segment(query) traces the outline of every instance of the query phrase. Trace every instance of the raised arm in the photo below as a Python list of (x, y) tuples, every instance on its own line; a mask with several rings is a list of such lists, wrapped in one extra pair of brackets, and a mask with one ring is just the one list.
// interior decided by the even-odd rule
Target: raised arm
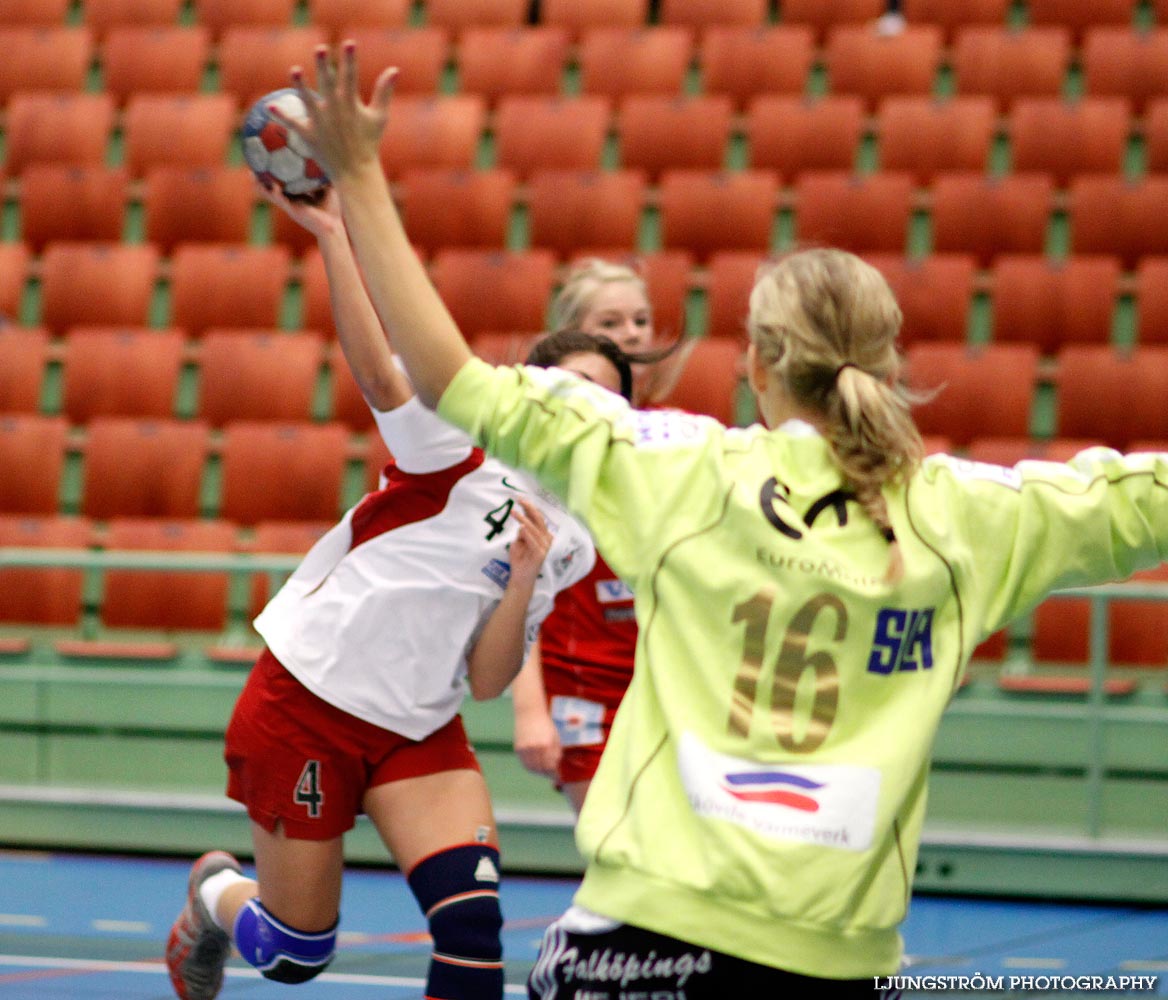
[(309, 90), (299, 67), (293, 70), (292, 79), (308, 109), (309, 121), (301, 122), (280, 118), (311, 143), (340, 194), (345, 221), (371, 300), (423, 403), (433, 408), (452, 378), (472, 354), (430, 281), (403, 228), (377, 155), (380, 139), (386, 123), (396, 69), (387, 69), (378, 77), (369, 104), (361, 102), (357, 89), (356, 51), (353, 42), (346, 42), (334, 60), (325, 46), (316, 51), (316, 94)]
[(330, 303), (342, 351), (359, 388), (369, 405), (380, 411), (389, 411), (408, 401), (414, 394), (410, 383), (394, 362), (391, 348), (364, 286), (344, 225), (337, 192), (331, 189), (320, 206), (290, 201), (279, 191), (267, 189), (257, 183), (262, 196), (314, 235), (320, 249), (328, 280)]

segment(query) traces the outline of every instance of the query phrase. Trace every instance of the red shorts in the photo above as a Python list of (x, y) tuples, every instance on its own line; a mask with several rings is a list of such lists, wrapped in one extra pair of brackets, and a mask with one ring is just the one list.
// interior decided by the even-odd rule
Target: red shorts
[(609, 737), (617, 706), (590, 699), (568, 695), (553, 694), (548, 700), (550, 714), (560, 739), (561, 755), (556, 776), (557, 789), (566, 784), (591, 781), (596, 771)]
[(390, 782), (452, 770), (480, 770), (459, 716), (418, 742), (355, 717), (317, 697), (292, 676), (267, 649), (257, 661), (238, 700), (226, 732), (225, 758), (229, 769), (227, 796), (246, 805), (250, 819), (272, 833), (279, 824), (290, 838), (314, 840), (334, 839), (353, 827), (367, 789)]

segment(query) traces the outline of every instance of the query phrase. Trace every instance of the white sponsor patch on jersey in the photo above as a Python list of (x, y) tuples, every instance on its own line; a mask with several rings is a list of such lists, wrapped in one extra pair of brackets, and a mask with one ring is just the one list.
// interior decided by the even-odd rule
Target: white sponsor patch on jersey
[(631, 601), (635, 598), (632, 590), (622, 580), (601, 580), (596, 582), (596, 595), (598, 603), (605, 604)]
[(729, 821), (765, 837), (860, 852), (868, 849), (872, 844), (881, 774), (877, 769), (856, 766), (832, 764), (767, 764), (723, 754), (710, 749), (692, 732), (683, 733), (678, 750), (679, 773), (692, 807), (701, 816)]
[(603, 732), (604, 706), (600, 703), (580, 698), (565, 696), (554, 696), (551, 701), (550, 713), (563, 747), (589, 746), (603, 743)]

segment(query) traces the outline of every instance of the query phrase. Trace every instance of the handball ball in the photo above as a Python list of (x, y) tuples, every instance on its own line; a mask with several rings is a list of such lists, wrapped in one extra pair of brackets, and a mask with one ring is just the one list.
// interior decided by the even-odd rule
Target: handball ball
[(242, 127), (242, 148), (244, 159), (266, 188), (277, 184), (290, 199), (317, 201), (329, 186), (329, 179), (314, 157), (313, 149), (298, 135), (290, 131), (269, 113), (268, 106), (273, 104), (287, 117), (301, 119), (307, 115), (303, 101), (293, 88), (285, 88), (263, 95), (249, 110)]

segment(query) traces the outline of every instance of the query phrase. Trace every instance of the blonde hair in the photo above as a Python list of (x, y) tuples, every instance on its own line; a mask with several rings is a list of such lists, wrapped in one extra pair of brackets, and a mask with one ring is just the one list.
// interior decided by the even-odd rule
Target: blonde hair
[(600, 258), (586, 258), (575, 265), (569, 270), (560, 289), (553, 299), (550, 308), (549, 327), (552, 332), (579, 328), (584, 317), (591, 307), (593, 297), (598, 286), (613, 283), (627, 283), (635, 285), (642, 293), (649, 305), (647, 286), (643, 278), (633, 267), (604, 260)]
[(916, 399), (901, 381), (902, 363), (896, 344), (903, 316), (889, 286), (879, 271), (851, 253), (833, 249), (810, 249), (762, 266), (750, 296), (749, 335), (760, 361), (780, 378), (791, 399), (800, 407), (820, 415), (823, 430), (845, 479), (867, 513), (893, 545), (888, 577), (898, 579), (903, 568), (882, 487), (908, 478), (920, 463), (925, 449), (909, 410)]

